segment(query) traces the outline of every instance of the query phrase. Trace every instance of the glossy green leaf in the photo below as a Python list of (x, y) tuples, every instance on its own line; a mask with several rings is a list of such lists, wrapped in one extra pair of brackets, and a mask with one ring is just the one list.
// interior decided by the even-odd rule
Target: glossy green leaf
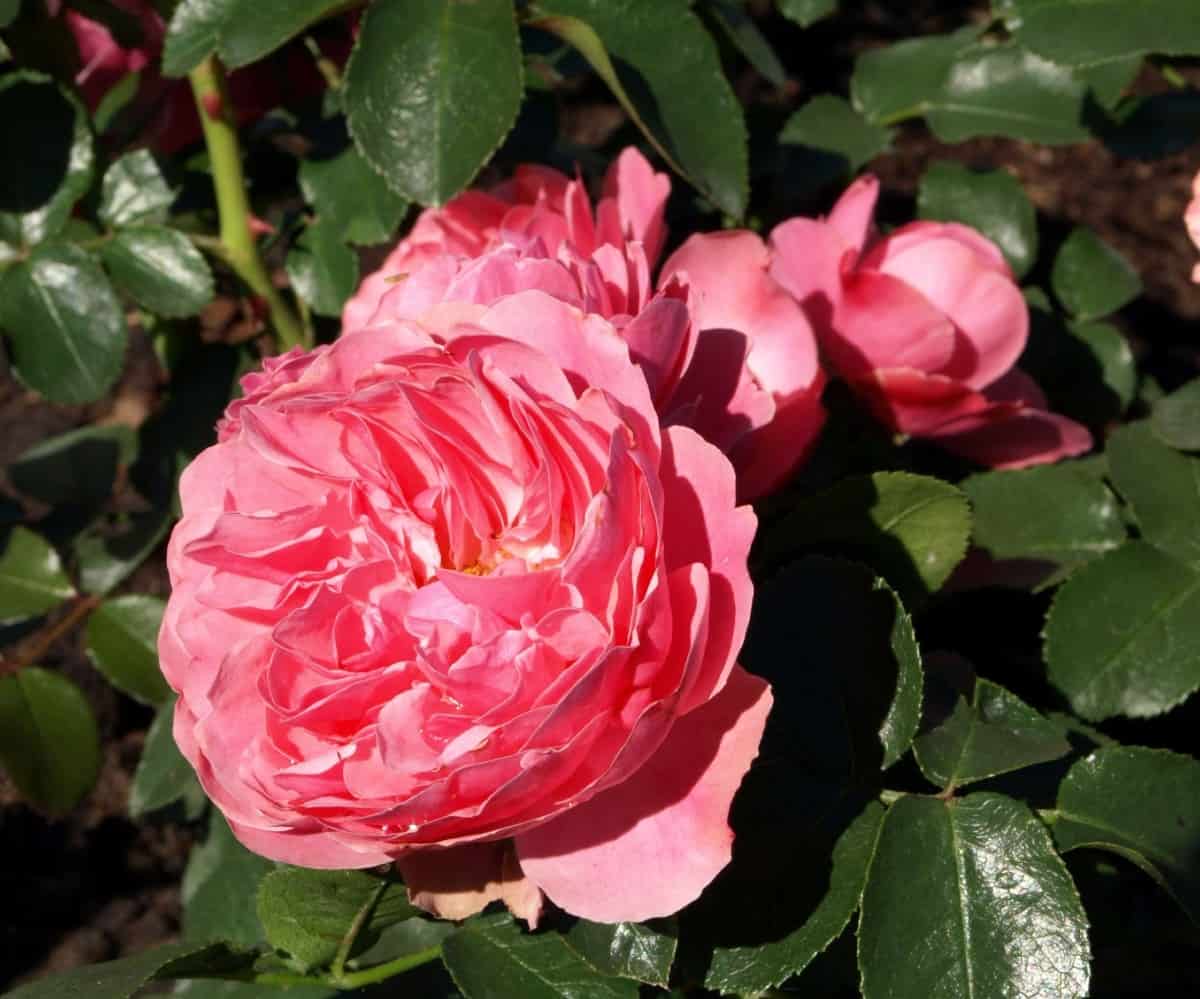
[(941, 161), (931, 164), (922, 177), (918, 193), (918, 215), (924, 219), (961, 223), (972, 227), (991, 239), (1000, 248), (1018, 278), (1027, 273), (1037, 258), (1037, 233), (1036, 214), (1019, 181), (1005, 170), (976, 171), (953, 161)]
[(194, 802), (203, 801), (203, 794), (191, 766), (181, 754), (172, 735), (175, 699), (171, 696), (159, 709), (146, 735), (141, 758), (134, 773), (129, 796), (129, 814), (135, 821), (150, 813), (166, 807), (186, 796)]
[(1045, 828), (1023, 803), (995, 794), (979, 793), (948, 801), (909, 795), (896, 802), (886, 815), (864, 891), (858, 934), (858, 953), (864, 999), (958, 999), (962, 997), (1037, 996), (1073, 999), (1088, 994), (1090, 957), (1086, 917), (1071, 879)]
[(162, 72), (167, 76), (184, 76), (217, 48), (220, 34), (240, 0), (180, 0), (171, 17), (165, 39), (162, 60)]
[(14, 368), (23, 382), (52, 401), (71, 404), (91, 402), (106, 394), (123, 368), (128, 332), (123, 311), (101, 267), (89, 254), (73, 245), (50, 244), (36, 248), (28, 259), (10, 268), (0, 281), (0, 327), (11, 337)]
[(214, 970), (234, 970), (238, 957), (221, 944), (179, 942), (165, 945), (117, 960), (82, 966), (32, 982), (5, 994), (5, 999), (128, 999), (138, 993), (149, 981), (174, 977), (177, 972), (196, 972), (210, 967)]
[(305, 160), (299, 168), (299, 182), (305, 198), (314, 209), (318, 220), (330, 223), (344, 240), (351, 243), (368, 245), (384, 242), (392, 237), (403, 219), (408, 207), (406, 200), (388, 188), (386, 183), (353, 146), (332, 158), (323, 160)]
[(707, 0), (705, 7), (735, 47), (766, 80), (776, 86), (782, 86), (787, 78), (786, 72), (774, 50), (745, 9), (741, 0)]
[(1195, 451), (1200, 450), (1200, 379), (1196, 379), (1155, 403), (1151, 416), (1151, 424), (1156, 435), (1168, 445), (1181, 450)]
[(903, 472), (878, 472), (868, 476), (845, 479), (824, 492), (800, 500), (765, 540), (772, 564), (779, 564), (805, 550), (818, 549), (847, 555), (864, 562), (883, 575), (899, 591), (907, 603), (914, 604), (939, 589), (966, 552), (971, 529), (970, 509), (966, 497), (956, 487), (935, 478)]
[(1188, 756), (1160, 749), (1112, 746), (1095, 752), (1075, 764), (1060, 785), (1053, 831), (1061, 851), (1085, 847), (1106, 849), (1126, 857), (1153, 877), (1175, 898), (1195, 922), (1200, 923), (1200, 866), (1197, 862), (1196, 846), (1200, 839), (1200, 762)]
[(1058, 591), (1046, 622), (1044, 650), (1049, 679), (1069, 700), (1074, 711), (1085, 719), (1097, 721), (1119, 714), (1140, 718), (1159, 714), (1177, 705), (1200, 686), (1200, 573), (1143, 541), (1132, 541), (1085, 566), (1069, 578)]
[(949, 789), (1058, 758), (1069, 752), (1071, 748), (1060, 728), (1001, 686), (981, 678), (976, 680), (971, 704), (960, 698), (951, 715), (938, 726), (918, 737), (913, 744), (914, 754), (923, 773), (933, 784)]
[(94, 154), (87, 113), (77, 98), (41, 73), (9, 72), (0, 81), (0, 113), (5, 123), (5, 154), (0, 180), (0, 241), (16, 247), (32, 246), (58, 233), (65, 226), (76, 202), (86, 193), (91, 182)]
[[(423, 916), (416, 916), (385, 926), (377, 935), (372, 933), (367, 939), (368, 946), (353, 958), (360, 968), (388, 962), (440, 946), (447, 938), (458, 930), (457, 924), (446, 920), (439, 920)], [(398, 898), (404, 898), (404, 892), (399, 892)]]
[(316, 314), (331, 316), (339, 316), (343, 306), (356, 287), (358, 280), (358, 257), (343, 241), (337, 221), (321, 220), (309, 225), (287, 256), (286, 267), (290, 279), (296, 291)]
[(826, 93), (813, 98), (798, 109), (786, 122), (779, 134), (778, 141), (787, 156), (786, 168), (790, 173), (801, 172), (813, 178), (809, 186), (816, 187), (848, 176), (890, 147), (891, 130), (869, 121), (843, 98)]
[(349, 127), (361, 152), (396, 192), (421, 203), (442, 203), (465, 187), (498, 147), (516, 119), (522, 92), (522, 66), (512, 0), (477, 0), (471, 4), (447, 0), (381, 0), (369, 7), (360, 25), (358, 42), (346, 70), (344, 101)]
[(1121, 254), (1106, 243), (1090, 229), (1081, 226), (1074, 229), (1059, 251), (1054, 261), (1051, 278), (1053, 290), (1058, 299), (1077, 319), (1086, 320), (1105, 316), (1117, 310), (1138, 296), (1143, 288), (1138, 274)]
[(667, 987), (677, 947), (677, 933), (674, 926), (653, 926), (642, 923), (623, 922), (612, 924), (594, 923), (580, 918), (566, 934), (567, 943), (594, 968), (604, 975), (620, 977)]
[[(1128, 342), (1118, 329), (1109, 322), (1075, 322), (1070, 327), (1070, 333), (1084, 344), (1100, 366), (1103, 383), (1119, 403), (1115, 415), (1120, 415), (1132, 401), (1136, 393), (1138, 375), (1134, 356)], [(1092, 414), (1095, 423), (1102, 423), (1108, 411)]]
[(73, 595), (75, 590), (64, 571), (58, 554), (44, 539), (26, 528), (19, 526), (0, 536), (0, 625), (10, 624), (48, 612)]
[(0, 763), (19, 790), (32, 802), (52, 813), (68, 812), (89, 792), (98, 775), (101, 757), (98, 728), (90, 707), (78, 686), (61, 674), (37, 667), (27, 667), (13, 674), (0, 676)]
[(213, 299), (214, 279), (208, 263), (200, 252), (182, 232), (163, 226), (140, 225), (121, 229), (101, 247), (101, 257), (115, 284), (148, 310), (164, 317), (179, 318), (196, 315)]
[(133, 573), (158, 546), (168, 531), (172, 518), (166, 510), (153, 510), (139, 514), (117, 514), (94, 521), (74, 538), (72, 546), (80, 586), (86, 592), (99, 595), (108, 593)]
[(222, 815), (215, 808), (210, 815), (207, 839), (192, 850), (182, 881), (183, 935), (188, 940), (223, 939), (240, 946), (255, 946), (265, 938), (256, 914), (255, 899), (259, 883), (276, 866), (270, 860), (252, 853), (235, 839)]
[(144, 149), (128, 153), (118, 159), (108, 168), (103, 177), (98, 215), (101, 221), (112, 227), (124, 226), (139, 223), (160, 223), (166, 220), (168, 210), (174, 200), (175, 194), (167, 184), (152, 154)]
[(1070, 567), (1086, 562), (1120, 546), (1127, 536), (1116, 498), (1099, 477), (1071, 462), (1033, 468), (986, 472), (970, 476), (960, 484), (972, 504), (974, 519), (973, 543), (997, 559), (1024, 559), (1043, 560)]
[(901, 40), (890, 45), (868, 50), (857, 58), (851, 82), (851, 95), (854, 105), (872, 122), (885, 123), (924, 113), (932, 107), (932, 100), (941, 92), (956, 58), (972, 46), (981, 31), (977, 26), (969, 25), (953, 33)]
[(102, 504), (109, 499), (119, 465), (130, 465), (136, 452), (136, 441), (130, 428), (118, 425), (100, 426), (91, 425), (79, 428), (41, 441), (25, 451), (9, 466), (9, 479), (21, 493), (53, 506), (69, 504), (89, 508)]
[(1143, 538), (1173, 557), (1200, 569), (1200, 458), (1184, 455), (1161, 442), (1147, 421), (1122, 426), (1109, 437), (1106, 452), (1111, 480), (1132, 511)]
[(224, 62), (230, 67), (237, 68), (259, 60), (317, 21), (346, 5), (344, 0), (289, 0), (285, 3), (264, 3), (259, 0), (233, 0), (230, 12), (219, 33), (218, 50)]
[(87, 651), (93, 663), (115, 687), (142, 703), (154, 706), (160, 705), (169, 697), (169, 689), (159, 669), (157, 650), (157, 638), (165, 605), (163, 599), (145, 594), (128, 594), (104, 601), (90, 615), (86, 631)]
[(1087, 86), (1091, 98), (1104, 109), (1111, 109), (1118, 104), (1134, 82), (1144, 61), (1141, 56), (1130, 56), (1097, 65), (1077, 68), (1074, 75)]
[[(744, 213), (748, 195), (746, 133), (741, 108), (722, 71), (714, 42), (684, 0), (662, 0), (651, 5), (637, 0), (550, 0), (540, 5), (533, 25), (555, 32), (577, 48), (611, 87), (619, 100), (637, 110), (634, 118), (656, 147), (720, 210), (739, 219)], [(584, 28), (590, 28), (595, 38), (588, 38)], [(597, 52), (596, 39), (603, 47)], [(620, 87), (613, 88), (614, 76)]]
[(777, 0), (777, 6), (781, 14), (803, 27), (807, 27), (817, 21), (834, 13), (838, 5), (838, 0)]
[(787, 720), (789, 747), (811, 770), (867, 781), (876, 778), (879, 768), (890, 766), (907, 750), (919, 722), (923, 674), (911, 622), (893, 591), (864, 566), (820, 557), (805, 557), (773, 576), (756, 595), (756, 606), (741, 660), (751, 671), (768, 678), (776, 689), (776, 715)]
[(1085, 66), (1111, 62), (1136, 54), (1200, 55), (1200, 8), (1186, 0), (1009, 0), (1006, 12), (1018, 42), (1050, 59), (1069, 65)]
[(298, 968), (306, 970), (325, 966), (332, 960), (359, 913), (366, 908), (370, 915), (356, 944), (362, 950), (384, 928), (414, 916), (418, 911), (408, 902), (406, 890), (397, 882), (389, 882), (360, 871), (327, 871), (287, 867), (271, 872), (259, 884), (256, 903), (257, 912), (270, 945), (289, 955)]
[(859, 905), (885, 811), (878, 803), (871, 803), (842, 834), (834, 846), (826, 891), (804, 923), (782, 938), (752, 946), (715, 949), (705, 982), (706, 987), (724, 993), (755, 995), (781, 984), (785, 979), (800, 972), (843, 931)]
[(517, 995), (525, 999), (561, 999), (564, 995), (576, 999), (638, 999), (638, 984), (627, 979), (603, 976), (567, 945), (563, 938), (551, 933), (531, 934), (521, 928), (508, 914), (473, 918), (443, 944), (443, 958), (456, 984), (467, 999), (508, 999)]

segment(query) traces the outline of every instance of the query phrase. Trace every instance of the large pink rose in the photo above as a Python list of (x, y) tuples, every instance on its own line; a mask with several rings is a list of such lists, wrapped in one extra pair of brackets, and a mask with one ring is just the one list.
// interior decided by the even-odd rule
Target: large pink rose
[(1026, 345), (1029, 323), (1027, 306), (998, 247), (974, 230), (961, 224), (921, 221), (903, 226), (884, 238), (873, 237), (872, 218), (879, 188), (876, 178), (867, 175), (850, 186), (826, 220), (795, 218), (781, 224), (771, 233), (772, 275), (803, 305), (833, 366), (887, 426), (899, 433), (926, 438), (979, 463), (998, 468), (1020, 468), (1079, 454), (1092, 447), (1087, 428), (1048, 410), (1045, 397), (1031, 379), (1013, 366)]
[(808, 454), (824, 421), (820, 398), (824, 382), (812, 331), (803, 311), (768, 273), (770, 258), (763, 240), (747, 230), (693, 236), (666, 261), (655, 284), (650, 277), (665, 240), (663, 217), (670, 182), (631, 147), (615, 160), (594, 213), (583, 183), (541, 166), (521, 166), (511, 181), (490, 192), (468, 191), (440, 209), (427, 209), (377, 273), (368, 277), (344, 309), (343, 324), (348, 329), (400, 318), (416, 319), (435, 302), (493, 303), (516, 288), (536, 288), (585, 311), (606, 318), (627, 343), (650, 384), (652, 398), (664, 425), (688, 425), (728, 454), (738, 473), (738, 496), (748, 500), (764, 495), (786, 478)]
[[(1193, 180), (1192, 187), (1192, 200), (1187, 207), (1184, 214), (1184, 222), (1192, 241), (1200, 251), (1200, 172), (1198, 172)], [(1195, 282), (1200, 283), (1200, 262), (1194, 266), (1191, 279)]]
[(173, 589), (158, 642), (164, 675), (179, 694), (174, 731), (179, 746), (243, 844), (275, 859), (310, 867), (355, 868), (397, 859), (415, 901), (440, 914), (460, 919), (497, 897), (534, 923), (544, 894), (569, 912), (604, 922), (668, 915), (694, 899), (730, 858), (728, 807), (757, 750), (771, 698), (767, 685), (735, 664), (752, 604), (747, 557), (756, 522), (751, 510), (735, 505), (734, 471), (722, 453), (685, 427), (660, 428), (645, 379), (609, 322), (534, 290), (515, 292), (494, 306), (456, 303), (345, 335), (332, 345), (267, 361), (226, 413), (216, 444), (198, 456), (180, 480), (183, 513), (167, 552)]

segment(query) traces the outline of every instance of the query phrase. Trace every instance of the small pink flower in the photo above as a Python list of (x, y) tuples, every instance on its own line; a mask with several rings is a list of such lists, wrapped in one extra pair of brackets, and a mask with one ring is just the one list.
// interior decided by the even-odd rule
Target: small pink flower
[(826, 220), (794, 218), (778, 226), (771, 235), (772, 275), (803, 305), (830, 362), (886, 426), (899, 433), (932, 439), (950, 450), (990, 467), (1020, 468), (1086, 452), (1093, 442), (1085, 427), (1047, 410), (1044, 396), (1032, 380), (1014, 367), (1027, 342), (1028, 308), (998, 247), (974, 230), (956, 223), (913, 222), (880, 239), (872, 237), (872, 219), (879, 181), (867, 175), (850, 186)]
[[(1200, 172), (1198, 172), (1193, 180), (1192, 187), (1192, 200), (1187, 207), (1184, 214), (1184, 222), (1192, 242), (1200, 249)], [(1194, 266), (1191, 279), (1195, 282), (1200, 283), (1200, 262)]]
[(809, 453), (824, 420), (820, 397), (825, 380), (817, 361), (816, 342), (805, 314), (770, 276), (768, 249), (757, 235), (743, 230), (693, 236), (666, 261), (655, 283), (650, 277), (666, 239), (663, 217), (670, 182), (631, 147), (616, 159), (594, 212), (582, 182), (545, 167), (522, 165), (512, 180), (491, 191), (468, 191), (440, 209), (427, 209), (377, 272), (366, 279), (342, 312), (347, 330), (393, 318), (419, 319), (424, 310), (448, 301), (493, 304), (517, 288), (537, 289), (586, 312), (609, 319), (644, 372), (663, 425), (688, 425), (728, 454), (738, 473), (738, 495), (746, 500), (762, 496), (783, 481)]
[(694, 899), (730, 859), (729, 804), (759, 745), (771, 697), (767, 684), (736, 665), (753, 598), (746, 560), (756, 525), (753, 512), (736, 504), (733, 468), (720, 452), (684, 426), (661, 430), (645, 378), (611, 323), (535, 289), (513, 291), (493, 305), (454, 302), (344, 335), (331, 346), (274, 358), (243, 380), (244, 396), (229, 407), (216, 443), (193, 462), (181, 479), (182, 515), (167, 555), (173, 589), (159, 638), (161, 669), (178, 695), (174, 738), (242, 843), (271, 858), (314, 868), (361, 868), (396, 859), (417, 905), (459, 919), (497, 898), (534, 924), (545, 895), (571, 913), (606, 923), (668, 915)]

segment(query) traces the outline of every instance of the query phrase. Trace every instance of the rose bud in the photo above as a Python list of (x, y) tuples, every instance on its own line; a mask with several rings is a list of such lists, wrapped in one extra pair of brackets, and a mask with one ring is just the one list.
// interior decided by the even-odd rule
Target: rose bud
[(975, 230), (960, 224), (923, 221), (908, 224), (881, 238), (872, 233), (872, 217), (879, 189), (876, 178), (867, 175), (850, 185), (827, 219), (792, 218), (771, 232), (772, 275), (795, 296), (808, 314), (827, 359), (882, 423), (897, 433), (928, 439), (975, 462), (997, 468), (1021, 468), (1083, 453), (1092, 446), (1090, 433), (1077, 422), (1047, 411), (1045, 398), (1033, 380), (1014, 367), (1026, 344), (1029, 326), (1028, 308), (998, 247)]
[(613, 325), (537, 290), (524, 290), (494, 305), (444, 304), (413, 320), (384, 321), (305, 354), (294, 350), (247, 377), (219, 427), (219, 441), (190, 464), (179, 484), (183, 512), (167, 551), (172, 588), (159, 639), (162, 671), (177, 694), (175, 740), (241, 842), (267, 857), (312, 868), (364, 868), (396, 859), (415, 903), (445, 917), (462, 918), (499, 898), (533, 925), (546, 897), (576, 916), (607, 922), (665, 916), (693, 900), (731, 858), (731, 799), (757, 752), (771, 697), (767, 684), (736, 665), (753, 598), (747, 563), (756, 517), (735, 501), (734, 470), (721, 452), (684, 426), (661, 430), (645, 379)]

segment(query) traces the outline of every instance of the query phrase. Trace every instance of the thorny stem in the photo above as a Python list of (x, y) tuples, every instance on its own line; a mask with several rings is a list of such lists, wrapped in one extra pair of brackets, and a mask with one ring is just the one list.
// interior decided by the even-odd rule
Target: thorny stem
[(210, 160), (219, 217), (219, 255), (249, 288), (266, 303), (272, 325), (282, 347), (309, 346), (309, 338), (303, 326), (271, 281), (259, 253), (249, 226), (250, 212), (235, 122), (229, 100), (224, 70), (216, 56), (209, 56), (188, 75), (195, 99)]

